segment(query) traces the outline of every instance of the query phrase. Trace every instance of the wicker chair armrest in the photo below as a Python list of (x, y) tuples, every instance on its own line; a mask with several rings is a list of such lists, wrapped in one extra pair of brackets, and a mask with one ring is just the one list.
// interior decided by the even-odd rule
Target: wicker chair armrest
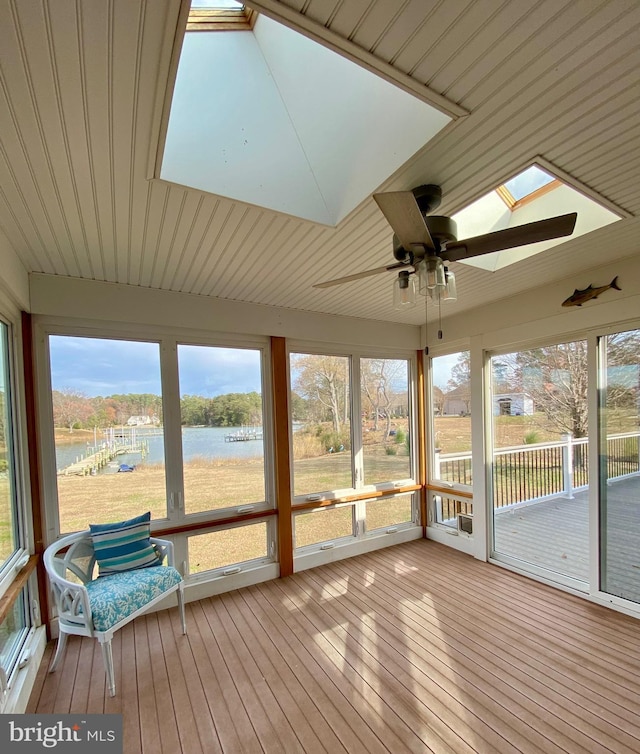
[(159, 553), (161, 562), (163, 562), (166, 556), (168, 565), (175, 567), (174, 556), (174, 547), (172, 541), (154, 537), (150, 537), (151, 542)]
[(83, 625), (90, 629), (92, 628), (91, 609), (87, 590), (84, 585), (72, 582), (50, 571), (48, 574), (59, 620), (77, 625)]

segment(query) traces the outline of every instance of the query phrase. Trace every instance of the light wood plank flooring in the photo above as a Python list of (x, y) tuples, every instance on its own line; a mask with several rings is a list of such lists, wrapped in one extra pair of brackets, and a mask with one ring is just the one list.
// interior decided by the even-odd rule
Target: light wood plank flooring
[(101, 655), (96, 641), (71, 638), (62, 668), (50, 675), (46, 672), (53, 650), (49, 646), (29, 705), (28, 712), (122, 712), (124, 720), (125, 751), (168, 754), (282, 752), (372, 753), (435, 752), (443, 754), (565, 752), (636, 754), (640, 751), (640, 622), (426, 540), (420, 540), (187, 605), (188, 636), (182, 637), (176, 609), (140, 618), (113, 639), (118, 695), (112, 700), (106, 695)]

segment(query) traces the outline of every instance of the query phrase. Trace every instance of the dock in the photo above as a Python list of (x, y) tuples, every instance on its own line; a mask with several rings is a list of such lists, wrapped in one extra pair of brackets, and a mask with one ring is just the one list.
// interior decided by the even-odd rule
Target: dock
[(65, 476), (72, 475), (85, 476), (95, 474), (102, 468), (119, 455), (125, 454), (140, 453), (143, 459), (148, 452), (148, 444), (143, 441), (132, 444), (128, 443), (113, 443), (88, 455), (77, 458), (75, 462), (58, 471), (58, 476)]
[(242, 442), (254, 440), (262, 440), (263, 436), (262, 432), (244, 431), (239, 431), (228, 435), (224, 435), (225, 442)]

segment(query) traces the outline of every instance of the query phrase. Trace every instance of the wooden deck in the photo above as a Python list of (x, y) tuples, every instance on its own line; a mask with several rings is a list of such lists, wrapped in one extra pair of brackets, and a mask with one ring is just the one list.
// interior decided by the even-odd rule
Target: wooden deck
[[(495, 532), (496, 550), (532, 564), (587, 582), (589, 577), (589, 562), (588, 491), (581, 491), (572, 499), (560, 497), (497, 513), (495, 517)], [(603, 586), (613, 594), (640, 602), (640, 477), (633, 477), (612, 483), (607, 489), (607, 532), (608, 552), (606, 577)]]
[(27, 711), (32, 712), (121, 712), (124, 718), (125, 752), (184, 754), (223, 752), (228, 754), (316, 752), (365, 754), (442, 753), (450, 754), (549, 753), (553, 752), (635, 754), (640, 750), (640, 622), (426, 540), (419, 540), (187, 605), (188, 636), (182, 637), (176, 609), (141, 618), (115, 636), (114, 653), (118, 690), (115, 699), (107, 697), (98, 642), (71, 637), (63, 665), (54, 675), (45, 672), (53, 649), (49, 646)]

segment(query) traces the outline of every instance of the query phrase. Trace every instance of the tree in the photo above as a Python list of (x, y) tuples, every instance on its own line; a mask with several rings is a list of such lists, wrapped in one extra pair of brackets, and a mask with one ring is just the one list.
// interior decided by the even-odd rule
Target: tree
[(578, 438), (587, 436), (587, 341), (581, 340), (504, 355), (497, 360), (498, 372), (494, 369), (494, 384), (498, 380), (497, 390), (504, 392), (520, 392), (532, 399), (535, 411), (544, 413), (547, 423), (561, 434), (569, 433)]
[(231, 393), (218, 396), (210, 400), (207, 412), (207, 424), (211, 426), (241, 426), (245, 425), (258, 426), (262, 424), (262, 400), (260, 395), (256, 392), (248, 393)]
[(76, 425), (81, 425), (89, 419), (94, 413), (94, 409), (90, 399), (81, 392), (71, 389), (62, 389), (52, 391), (52, 396), (54, 420), (54, 426), (60, 427), (65, 425), (71, 433)]
[(455, 393), (455, 399), (462, 402), (465, 406), (464, 413), (469, 415), (471, 400), (471, 376), (470, 351), (464, 351), (459, 353), (458, 360), (451, 370), (451, 374), (447, 384), (447, 396), (452, 393)]
[(339, 433), (343, 424), (349, 421), (349, 363), (347, 357), (307, 354), (293, 354), (292, 359), (292, 377), (293, 387), (301, 397), (307, 400), (311, 416), (317, 421), (332, 421), (334, 432)]
[(640, 408), (640, 330), (632, 330), (607, 336), (606, 343), (606, 363), (607, 371), (606, 404), (607, 409), (614, 409), (630, 410), (637, 413)]
[(207, 406), (210, 401), (201, 396), (185, 395), (181, 398), (181, 424), (188, 426), (202, 426), (207, 424)]
[(384, 417), (386, 425), (385, 438), (389, 438), (392, 414), (392, 406), (396, 398), (399, 387), (406, 388), (407, 382), (406, 362), (394, 359), (362, 359), (360, 363), (361, 377), (361, 389), (368, 405), (370, 415), (374, 423), (373, 430), (378, 430), (378, 420)]
[(296, 392), (292, 390), (290, 394), (289, 405), (292, 418), (293, 421), (302, 422), (306, 421), (309, 416), (309, 410), (308, 401)]

